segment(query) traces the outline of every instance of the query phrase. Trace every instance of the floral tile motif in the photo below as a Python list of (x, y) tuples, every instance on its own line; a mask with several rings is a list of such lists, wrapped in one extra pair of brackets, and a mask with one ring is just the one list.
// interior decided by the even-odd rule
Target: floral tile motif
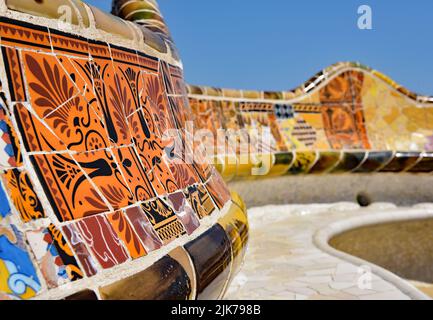
[(81, 235), (73, 224), (68, 224), (70, 225), (63, 226), (62, 230), (64, 234), (75, 253), (85, 273), (89, 277), (94, 276), (97, 272), (97, 264), (93, 258), (90, 254), (87, 248)]
[(16, 169), (6, 170), (3, 176), (4, 183), (7, 188), (10, 197), (23, 222), (27, 222), (46, 217), (41, 203), (34, 189), (33, 185), (27, 172)]
[(23, 57), (27, 79), (29, 83), (31, 100), (33, 109), (39, 117), (45, 121), (45, 122), (68, 148), (75, 151), (88, 151), (93, 150), (92, 146), (101, 144), (106, 147), (108, 144), (105, 127), (96, 113), (83, 96), (79, 94), (77, 87), (60, 63), (58, 59), (53, 56), (43, 55), (32, 52), (24, 52)]
[(50, 225), (47, 229), (42, 229), (34, 231), (29, 231), (26, 233), (27, 239), (38, 262), (42, 273), (49, 288), (54, 288), (67, 282), (77, 280), (82, 278), (83, 274), (75, 259), (75, 258), (71, 249), (60, 231), (56, 229), (54, 225)]
[(149, 73), (147, 73), (142, 75), (146, 76), (145, 77), (145, 93), (149, 100), (152, 114), (154, 122), (156, 126), (156, 132), (159, 137), (161, 137), (170, 129), (174, 129), (176, 128), (173, 117), (169, 111), (169, 106), (167, 97), (161, 80), (159, 76)]
[(89, 50), (91, 57), (91, 61), (80, 67), (85, 72), (85, 76), (93, 81), (94, 93), (102, 112), (104, 119), (110, 142), (112, 146), (123, 146), (132, 144), (132, 139), (126, 118), (125, 109), (124, 109), (128, 102), (128, 98), (127, 91), (129, 87), (122, 87), (121, 78), (121, 74), (115, 72), (113, 62), (111, 59), (110, 51), (107, 45), (103, 43), (94, 41), (90, 41)]
[(172, 208), (167, 205), (162, 199), (158, 198), (156, 200), (142, 204), (142, 208), (152, 225), (155, 230), (164, 244), (169, 243), (175, 239), (185, 234), (185, 230), (183, 225), (175, 214)]
[(0, 226), (0, 292), (10, 298), (27, 299), (34, 297), (41, 289), (41, 284), (36, 272), (35, 268), (27, 251), (22, 233), (13, 225), (9, 225), (8, 227)]
[(363, 117), (362, 111), (354, 111), (352, 104), (340, 104), (336, 105), (322, 106), (322, 112), (324, 119), (325, 130), (327, 134), (330, 143), (333, 149), (370, 149), (370, 144), (367, 135)]
[(194, 211), (199, 217), (201, 219), (205, 218), (204, 217), (212, 215), (216, 209), (216, 208), (212, 200), (205, 187), (200, 184), (196, 184), (198, 185), (191, 186), (186, 189), (185, 192), (187, 199)]
[(186, 127), (187, 121), (192, 121), (192, 112), (193, 111), (189, 112), (188, 111), (187, 105), (189, 108), (188, 101), (185, 97), (175, 97), (169, 96), (168, 99), (170, 107), (171, 113), (173, 116), (175, 122), (178, 129), (181, 129)]
[(82, 169), (102, 193), (114, 210), (118, 210), (128, 206), (135, 202), (134, 196), (129, 189), (126, 182), (121, 173), (117, 162), (112, 153), (108, 150), (100, 150), (98, 151), (72, 155)]
[(155, 191), (143, 165), (141, 163), (140, 159), (138, 155), (133, 147), (127, 147), (125, 148), (120, 148), (113, 150), (114, 154), (119, 165), (119, 170), (122, 172), (127, 184), (133, 195), (136, 201), (145, 201), (155, 197), (156, 195)]
[(320, 100), (324, 103), (349, 102), (348, 103), (353, 102), (353, 97), (351, 87), (351, 77), (350, 72), (344, 72), (330, 81), (320, 92)]
[(130, 258), (136, 259), (143, 256), (147, 254), (137, 235), (125, 215), (123, 211), (118, 211), (107, 215), (107, 218), (116, 233), (123, 242), (129, 252)]
[(43, 123), (36, 115), (31, 112), (22, 104), (19, 103), (14, 106), (14, 113), (18, 126), (20, 132), (23, 139), (24, 146), (27, 152), (49, 152), (59, 150), (67, 150), (67, 146), (52, 132), (50, 128)]
[[(124, 111), (124, 115), (127, 117), (129, 116), (143, 106), (143, 102), (146, 102), (141, 99), (143, 94), (143, 79), (142, 74), (140, 68), (133, 66), (130, 64), (124, 64), (117, 61), (113, 61), (115, 73), (119, 75), (118, 79), (119, 83), (119, 89), (118, 94), (121, 100), (122, 106)], [(134, 55), (133, 55), (135, 64), (138, 64), (138, 58)]]
[(71, 99), (79, 92), (69, 76), (59, 64), (55, 56), (51, 55), (38, 54), (28, 51), (22, 52), (23, 60), (24, 72), (28, 80), (30, 96), (30, 100), (32, 104), (32, 108), (40, 118), (44, 118)]
[(201, 225), (194, 211), (187, 201), (185, 195), (180, 191), (176, 192), (167, 196), (166, 200), (170, 207), (172, 207), (177, 216), (184, 226), (186, 231), (190, 235)]
[(69, 221), (96, 214), (109, 211), (108, 207), (82, 170), (71, 156), (64, 154), (37, 154), (30, 157), (34, 166), (37, 171), (38, 176), (53, 209), (60, 222)]
[(143, 244), (146, 251), (151, 252), (160, 248), (163, 244), (160, 239), (158, 235), (153, 228), (149, 220), (143, 211), (140, 207), (132, 207), (134, 208), (129, 208), (125, 210), (125, 214), (128, 218), (135, 231)]
[(162, 186), (164, 191), (162, 193), (158, 193), (159, 195), (163, 195), (174, 192), (179, 189), (179, 187), (176, 182), (176, 178), (175, 177), (169, 168), (165, 159), (165, 157), (163, 157), (159, 162), (155, 164), (154, 168), (152, 170), (153, 175), (153, 179), (157, 179), (158, 180), (160, 185)]
[(111, 225), (106, 217), (102, 215), (87, 217), (77, 222), (76, 225), (82, 238), (87, 244), (101, 266), (102, 268), (107, 269), (125, 262), (129, 259), (127, 252), (123, 245), (121, 240)]
[(168, 165), (178, 188), (184, 189), (191, 185), (195, 184), (200, 182), (200, 178), (197, 176), (196, 172), (192, 166), (179, 159), (168, 160)]

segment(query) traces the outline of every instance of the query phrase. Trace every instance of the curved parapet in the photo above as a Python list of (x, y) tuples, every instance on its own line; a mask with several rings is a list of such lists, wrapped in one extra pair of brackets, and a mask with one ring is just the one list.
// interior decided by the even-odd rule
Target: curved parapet
[(339, 63), (325, 69), (301, 86), (291, 91), (283, 92), (267, 92), (218, 89), (209, 87), (189, 86), (190, 104), (196, 116), (196, 127), (213, 132), (225, 132), (227, 141), (247, 142), (242, 150), (239, 146), (223, 148), (213, 141), (208, 144), (208, 150), (215, 151), (209, 154), (226, 179), (232, 179), (306, 173), (330, 173), (353, 172), (361, 173), (380, 172), (433, 172), (433, 97), (417, 95), (397, 84), (379, 72), (356, 63)]
[(77, 0), (29, 1), (1, 0), (0, 5), (0, 29), (1, 47), (0, 70), (1, 91), (0, 98), (0, 293), (0, 299), (214, 299), (221, 298), (243, 259), (248, 237), (248, 224), (245, 207), (239, 196), (230, 193), (220, 175), (202, 156), (199, 160), (187, 160), (182, 147), (185, 143), (184, 122), (190, 115), (180, 61), (170, 48), (169, 38), (149, 25), (139, 25), (102, 12)]

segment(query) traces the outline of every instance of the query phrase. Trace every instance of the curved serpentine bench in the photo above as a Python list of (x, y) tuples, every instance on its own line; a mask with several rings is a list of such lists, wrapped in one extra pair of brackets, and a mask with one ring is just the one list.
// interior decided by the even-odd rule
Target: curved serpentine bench
[[(245, 206), (236, 194), (231, 195), (220, 175), (203, 157), (186, 163), (180, 147), (185, 140), (182, 129), (189, 113), (183, 103), (187, 99), (181, 64), (154, 1), (140, 1), (132, 10), (142, 9), (147, 22), (142, 25), (122, 20), (76, 0), (34, 1), (1, 0), (0, 5), (1, 70), (0, 129), (2, 134), (0, 153), (1, 182), (0, 193), (0, 299), (52, 298), (69, 299), (214, 299), (221, 298), (242, 262), (248, 235), (248, 225)], [(118, 1), (113, 8), (121, 13), (130, 9), (131, 2)], [(163, 139), (163, 133), (169, 129), (179, 129), (170, 139)]]
[[(288, 174), (387, 171), (431, 172), (433, 159), (427, 151), (432, 136), (429, 122), (431, 98), (416, 96), (393, 84), (378, 73), (355, 64), (340, 64), (327, 69), (302, 87), (290, 92), (253, 92), (186, 86), (178, 54), (155, 0), (136, 1), (114, 0), (113, 7), (114, 17), (77, 0), (34, 1), (0, 0), (1, 81), (0, 118), (2, 137), (0, 152), (0, 299), (54, 298), (68, 299), (217, 299), (223, 296), (242, 262), (248, 239), (248, 223), (245, 204), (236, 193), (230, 193), (223, 179), (279, 176)], [(193, 121), (198, 128), (212, 133), (192, 142), (188, 127)], [(220, 128), (235, 130), (234, 140), (225, 132), (222, 137), (223, 149), (213, 139)], [(247, 144), (252, 150), (241, 149), (244, 141), (255, 142)], [(215, 167), (207, 162), (208, 156), (214, 161)], [(193, 153), (193, 159), (184, 156)]]
[[(207, 136), (202, 140), (207, 146), (208, 154), (224, 177), (241, 195), (249, 205), (265, 205), (269, 203), (294, 203), (331, 202), (355, 200), (359, 192), (376, 201), (389, 201), (401, 204), (425, 202), (430, 201), (432, 194), (423, 182), (431, 183), (431, 173), (433, 169), (433, 98), (417, 95), (400, 86), (382, 74), (358, 63), (338, 63), (323, 70), (301, 86), (291, 91), (283, 92), (268, 92), (233, 90), (194, 86), (189, 86), (189, 100), (195, 115), (198, 129), (204, 128), (217, 135), (220, 129), (228, 130), (228, 146), (224, 149), (221, 143), (207, 142)], [(308, 174), (302, 179), (292, 177), (301, 174)], [(288, 192), (286, 185), (296, 186)], [(242, 148), (246, 141), (254, 143)], [(268, 182), (261, 178), (273, 178)]]

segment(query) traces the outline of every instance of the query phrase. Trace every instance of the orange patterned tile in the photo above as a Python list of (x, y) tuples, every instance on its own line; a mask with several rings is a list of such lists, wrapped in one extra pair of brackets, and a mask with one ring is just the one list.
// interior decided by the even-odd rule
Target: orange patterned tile
[(94, 187), (87, 178), (84, 173), (74, 160), (68, 154), (37, 154), (30, 157), (46, 195), (59, 221), (68, 221), (100, 213), (110, 211)]
[(27, 172), (16, 169), (11, 170), (7, 170), (3, 175), (3, 179), (13, 203), (21, 217), (22, 221), (27, 222), (46, 217), (40, 200), (34, 189), (33, 185)]
[(43, 152), (66, 150), (67, 148), (65, 144), (49, 130), (47, 126), (44, 124), (32, 113), (23, 105), (18, 103), (14, 107), (14, 113), (25, 147), (28, 152)]
[(19, 47), (38, 50), (44, 52), (52, 52), (51, 43), (49, 33), (47, 27), (43, 27), (20, 21), (13, 20), (3, 17), (2, 16), (0, 24), (0, 37), (2, 40), (2, 45), (5, 45), (13, 47)]
[(30, 100), (32, 104), (33, 109), (40, 118), (44, 118), (62, 105), (71, 100), (78, 92), (78, 91), (71, 79), (58, 62), (55, 56), (26, 51), (23, 54), (23, 59), (24, 71), (27, 79), (30, 96)]
[(81, 153), (73, 155), (74, 158), (101, 192), (113, 208), (115, 211), (134, 203), (134, 197), (129, 189), (116, 161), (112, 154), (109, 150), (101, 150), (87, 153)]
[(146, 170), (141, 163), (139, 158), (133, 147), (127, 147), (125, 148), (120, 148), (113, 150), (113, 152), (119, 165), (119, 168), (126, 180), (127, 185), (133, 194), (136, 201), (145, 201), (155, 197), (156, 195), (151, 182), (146, 172)]
[(140, 257), (145, 256), (147, 253), (134, 230), (126, 218), (122, 211), (117, 211), (107, 215), (107, 218), (114, 230), (122, 241), (129, 252), (131, 258), (136, 259)]
[(102, 122), (88, 102), (81, 96), (75, 84), (60, 64), (56, 58), (51, 56), (37, 55), (33, 53), (25, 53), (24, 58), (26, 69), (26, 73), (29, 84), (33, 110), (34, 110), (66, 145), (68, 149), (76, 151), (88, 151), (98, 149), (108, 146), (108, 141), (106, 131)]

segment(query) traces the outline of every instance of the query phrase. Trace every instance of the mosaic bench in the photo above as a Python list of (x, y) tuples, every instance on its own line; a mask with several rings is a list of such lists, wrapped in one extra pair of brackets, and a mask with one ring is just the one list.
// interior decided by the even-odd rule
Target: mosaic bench
[[(248, 225), (245, 206), (239, 196), (230, 193), (220, 175), (207, 161), (205, 155), (186, 162), (181, 153), (193, 152), (194, 145), (181, 148), (185, 141), (183, 127), (190, 115), (181, 64), (160, 16), (156, 3), (152, 1), (140, 2), (144, 15), (149, 16), (141, 25), (127, 22), (75, 0), (37, 1), (0, 0), (1, 79), (0, 110), (1, 135), (0, 162), (0, 299), (220, 299), (243, 261), (248, 235)], [(167, 140), (162, 134), (169, 129), (179, 129)], [(112, 9), (123, 11), (123, 3), (119, 0)]]
[(305, 173), (432, 172), (433, 168), (431, 108), (433, 99), (416, 95), (397, 85), (379, 73), (357, 64), (343, 63), (328, 68), (299, 88), (289, 92), (261, 92), (230, 90), (184, 85), (182, 63), (155, 1), (114, 0), (112, 16), (77, 0), (0, 0), (0, 79), (1, 83), (0, 118), (2, 136), (0, 150), (0, 299), (221, 299), (243, 260), (248, 240), (248, 221), (244, 202), (224, 181), (295, 175)]
[(257, 144), (245, 149), (229, 150), (223, 158), (218, 147), (208, 143), (209, 155), (226, 180), (251, 178), (251, 171), (255, 166), (258, 178), (284, 175), (338, 173), (406, 172), (415, 173), (429, 173), (433, 171), (433, 97), (419, 96), (398, 85), (390, 79), (377, 71), (357, 63), (338, 63), (320, 72), (300, 87), (288, 92), (268, 92), (233, 90), (195, 86), (189, 86), (189, 101), (196, 117), (196, 125), (198, 129), (205, 128), (217, 134), (218, 130), (245, 130), (244, 135), (238, 135), (238, 140), (258, 141), (266, 139), (265, 143)]

